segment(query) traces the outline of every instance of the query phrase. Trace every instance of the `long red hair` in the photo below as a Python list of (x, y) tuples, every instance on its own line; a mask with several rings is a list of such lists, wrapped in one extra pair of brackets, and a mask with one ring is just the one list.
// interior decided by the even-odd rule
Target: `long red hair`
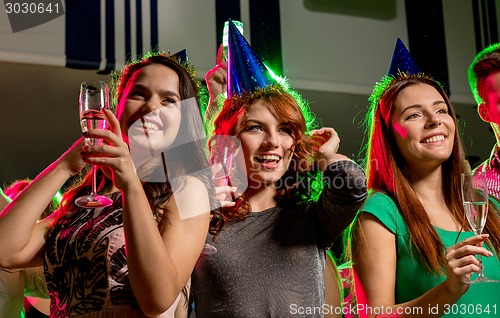
[[(320, 190), (319, 182), (314, 181), (318, 171), (311, 159), (314, 153), (313, 139), (306, 134), (309, 126), (307, 118), (313, 118), (312, 112), (297, 102), (296, 98), (277, 86), (273, 86), (258, 91), (228, 99), (214, 122), (214, 135), (226, 135), (239, 137), (245, 127), (241, 119), (253, 104), (258, 100), (262, 100), (268, 103), (270, 111), (278, 118), (288, 123), (294, 142), (294, 150), (290, 166), (282, 179), (288, 181), (279, 188), (275, 197), (277, 202), (294, 202), (298, 204), (313, 199)], [(251, 207), (244, 194), (238, 198), (234, 207), (224, 208), (220, 219), (215, 219), (217, 232), (227, 222), (237, 221), (245, 219), (251, 213)]]

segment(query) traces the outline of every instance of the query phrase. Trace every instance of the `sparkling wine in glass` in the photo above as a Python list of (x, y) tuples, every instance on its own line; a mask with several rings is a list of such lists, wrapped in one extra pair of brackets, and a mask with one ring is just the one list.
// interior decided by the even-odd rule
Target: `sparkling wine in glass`
[[(208, 163), (213, 167), (212, 176), (215, 187), (233, 186), (231, 179), (231, 173), (233, 165), (233, 161), (236, 154), (239, 151), (240, 145), (239, 139), (233, 136), (225, 135), (215, 135), (210, 138), (210, 148), (211, 158)], [(210, 255), (217, 252), (217, 248), (209, 243), (206, 243), (202, 252), (202, 254)], [(236, 200), (235, 194), (231, 192), (230, 194), (233, 202)]]
[[(477, 235), (481, 235), (487, 219), (488, 209), (488, 191), (486, 174), (482, 172), (469, 172), (463, 173), (461, 178), (463, 206), (465, 211), (466, 217), (473, 231)], [(478, 255), (477, 257), (480, 262), (480, 271), (475, 279), (469, 281), (470, 284), (482, 282), (498, 282), (484, 276), (484, 267), (482, 263), (482, 256)]]
[[(79, 109), (82, 132), (85, 132), (92, 129), (107, 129), (107, 119), (103, 111), (105, 109), (109, 109), (109, 93), (107, 84), (103, 81), (86, 81), (81, 84), (79, 98)], [(96, 170), (95, 166), (92, 166), (92, 189), (90, 194), (80, 197), (75, 200), (75, 204), (81, 207), (89, 208), (93, 208), (110, 206), (113, 202), (110, 198), (96, 193)], [(86, 138), (86, 142), (90, 145), (94, 146), (102, 144), (102, 139), (98, 138)]]

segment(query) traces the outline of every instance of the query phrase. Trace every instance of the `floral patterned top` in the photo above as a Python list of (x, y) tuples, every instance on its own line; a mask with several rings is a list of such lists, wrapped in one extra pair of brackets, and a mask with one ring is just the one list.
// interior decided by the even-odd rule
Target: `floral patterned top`
[[(133, 294), (129, 279), (125, 246), (122, 212), (121, 193), (115, 193), (112, 198), (114, 203), (111, 207), (100, 209), (81, 209), (65, 216), (49, 231), (46, 240), (44, 260), (44, 269), (51, 302), (51, 317), (57, 318), (72, 317), (96, 318), (101, 317), (146, 317), (141, 311)], [(179, 299), (179, 296), (175, 303), (164, 313), (158, 317), (172, 317)]]

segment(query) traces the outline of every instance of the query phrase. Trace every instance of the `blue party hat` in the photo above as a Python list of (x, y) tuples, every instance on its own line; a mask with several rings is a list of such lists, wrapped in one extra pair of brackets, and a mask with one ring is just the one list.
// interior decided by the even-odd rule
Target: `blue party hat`
[(241, 95), (245, 92), (252, 92), (276, 83), (263, 63), (240, 32), (231, 19), (229, 19), (228, 60), (228, 98), (234, 95)]
[(400, 72), (406, 72), (409, 74), (417, 74), (421, 72), (420, 68), (418, 66), (403, 43), (400, 38), (398, 38), (396, 44), (389, 69), (387, 73), (388, 76), (396, 76)]
[(172, 58), (179, 59), (177, 60), (181, 63), (187, 63), (188, 61), (187, 50), (185, 49), (183, 49), (179, 51), (178, 52), (171, 55)]
[(398, 82), (412, 78), (425, 79), (428, 81), (433, 81), (440, 85), (440, 83), (430, 76), (422, 72), (403, 43), (400, 38), (398, 38), (396, 44), (389, 69), (386, 75), (384, 75), (380, 81), (375, 84), (372, 94), (369, 97), (370, 107), (369, 111), (373, 112), (379, 105), (380, 100), (391, 86)]

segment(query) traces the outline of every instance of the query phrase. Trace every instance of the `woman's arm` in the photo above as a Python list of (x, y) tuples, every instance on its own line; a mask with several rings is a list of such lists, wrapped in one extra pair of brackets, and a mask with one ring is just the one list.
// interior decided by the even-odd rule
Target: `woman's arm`
[[(205, 185), (196, 178), (188, 178), (187, 184), (182, 190), (175, 194), (168, 204), (168, 220), (164, 222), (161, 233), (157, 230), (157, 224), (152, 217), (151, 210), (146, 208), (147, 199), (137, 192), (124, 192), (124, 222), (127, 247), (127, 255), (130, 279), (134, 293), (145, 314), (156, 315), (165, 311), (174, 301), (179, 293), (190, 277), (195, 264), (202, 250), (208, 230), (209, 218), (209, 200)], [(184, 219), (184, 211), (188, 211), (190, 215), (197, 215)]]
[[(130, 281), (134, 294), (143, 313), (149, 316), (156, 316), (167, 310), (173, 303), (188, 280), (204, 245), (208, 229), (210, 205), (205, 185), (199, 180), (193, 177), (186, 177), (186, 186), (174, 193), (167, 203), (166, 221), (162, 224), (162, 231), (158, 231), (158, 223), (154, 218), (151, 208), (140, 181), (135, 171), (127, 144), (123, 141), (119, 124), (115, 116), (110, 112), (106, 111), (112, 131), (98, 130), (92, 130), (88, 131), (88, 137), (104, 138), (107, 142), (100, 146), (92, 147), (86, 152), (85, 159), (88, 163), (96, 164), (113, 170), (113, 184), (122, 192), (123, 208), (123, 220), (126, 245), (127, 261)], [(198, 215), (190, 218), (183, 218), (185, 214)]]
[(17, 268), (41, 265), (40, 253), (45, 242), (44, 237), (50, 220), (36, 222), (55, 194), (69, 177), (79, 172), (84, 165), (80, 153), (85, 141), (81, 137), (63, 155), (35, 178), (0, 214), (0, 267), (7, 268)]
[[(469, 285), (465, 283), (468, 279), (467, 274), (479, 271), (479, 262), (475, 259), (474, 254), (489, 255), (485, 249), (474, 245), (484, 240), (485, 237), (477, 236), (470, 238), (451, 247), (447, 252), (447, 277), (444, 282), (436, 286), (421, 296), (408, 302), (399, 304), (395, 304), (396, 268), (397, 256), (395, 235), (391, 232), (374, 216), (368, 213), (362, 213), (356, 226), (352, 248), (353, 252), (353, 267), (356, 272), (367, 299), (367, 304), (362, 304), (372, 309), (391, 308), (392, 315), (387, 314), (369, 315), (367, 317), (394, 317), (399, 307), (422, 308), (425, 312), (428, 308), (436, 306), (442, 310), (438, 315), (427, 314), (428, 317), (439, 317), (443, 314), (444, 304), (453, 304), (468, 290)], [(420, 317), (421, 315), (397, 315), (396, 317)]]
[(342, 160), (351, 160), (344, 155), (338, 153), (340, 145), (340, 138), (337, 132), (333, 128), (329, 127), (324, 127), (317, 130), (311, 130), (309, 133), (312, 137), (314, 141), (317, 153), (316, 156), (316, 163), (319, 167), (321, 171), (325, 171), (326, 168), (333, 163)]
[(312, 130), (310, 134), (315, 141), (317, 154), (315, 160), (323, 174), (324, 189), (315, 207), (317, 222), (318, 233), (324, 246), (331, 246), (344, 230), (353, 220), (358, 210), (362, 205), (367, 196), (366, 183), (366, 177), (362, 168), (347, 157), (337, 153), (340, 143), (340, 139), (337, 133), (333, 128), (328, 127), (324, 127), (318, 130)]
[(191, 286), (191, 280), (190, 278), (185, 286), (186, 293), (182, 292), (180, 296), (180, 299), (175, 310), (174, 314), (174, 318), (188, 318), (189, 310), (189, 302)]
[(205, 112), (205, 121), (210, 122), (212, 121), (219, 110), (218, 104), (218, 100), (219, 96), (227, 92), (227, 62), (223, 60), (222, 53), (223, 55), (223, 48), (222, 43), (219, 47), (217, 55), (217, 65), (207, 72), (205, 79), (209, 93), (209, 104)]
[(337, 239), (353, 220), (357, 212), (364, 202), (367, 196), (366, 183), (366, 177), (363, 169), (351, 160), (340, 160), (328, 165), (323, 174), (324, 188), (315, 206), (317, 221), (318, 234), (320, 234), (324, 245), (329, 247)]

